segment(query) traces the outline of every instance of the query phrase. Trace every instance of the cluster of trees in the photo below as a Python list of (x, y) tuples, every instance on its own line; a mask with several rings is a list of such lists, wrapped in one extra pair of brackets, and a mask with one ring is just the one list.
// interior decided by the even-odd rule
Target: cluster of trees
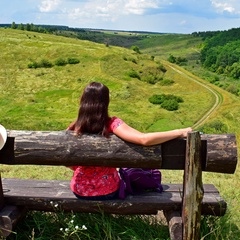
[(62, 58), (58, 58), (54, 63), (54, 64), (48, 60), (44, 59), (43, 58), (40, 62), (34, 61), (28, 64), (28, 68), (50, 68), (54, 66), (54, 65), (59, 66), (64, 66), (68, 64), (77, 64), (81, 61), (79, 59), (75, 58), (69, 58), (66, 60)]
[(153, 104), (157, 104), (161, 105), (161, 107), (169, 111), (173, 111), (178, 110), (179, 106), (180, 105), (178, 104), (183, 102), (183, 99), (181, 97), (170, 94), (159, 94), (161, 95), (154, 94), (156, 95), (152, 95), (149, 99), (149, 103), (150, 102)]
[(238, 79), (240, 78), (240, 28), (232, 29), (231, 30), (218, 32), (205, 39), (203, 48), (201, 51), (201, 62), (203, 66), (211, 71), (215, 72), (218, 74), (222, 74)]
[[(129, 77), (138, 79), (141, 81), (151, 84), (155, 84), (159, 82), (163, 83), (160, 85), (170, 85), (174, 83), (174, 81), (172, 80), (164, 79), (163, 77), (165, 72), (167, 71), (165, 67), (161, 63), (157, 63), (159, 64), (155, 67), (147, 67), (142, 70), (138, 71), (137, 71), (134, 69), (132, 69), (127, 73)], [(137, 62), (136, 63), (137, 65)]]
[[(24, 23), (17, 24), (14, 22), (13, 21), (10, 27), (13, 29), (16, 29), (30, 31), (44, 33), (52, 33), (58, 30), (67, 30), (68, 28), (67, 26), (63, 26), (45, 25), (35, 25), (32, 23), (22, 24)], [(7, 24), (6, 27), (9, 27)]]
[(170, 55), (168, 58), (168, 61), (175, 64), (180, 65), (186, 65), (187, 61), (187, 59), (183, 57), (176, 57), (171, 54)]

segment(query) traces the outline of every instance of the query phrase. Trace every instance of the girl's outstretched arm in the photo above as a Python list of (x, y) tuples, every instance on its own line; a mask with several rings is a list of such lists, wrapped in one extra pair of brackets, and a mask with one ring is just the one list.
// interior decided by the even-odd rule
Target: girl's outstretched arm
[(113, 133), (122, 139), (126, 141), (145, 146), (160, 144), (167, 141), (177, 138), (182, 138), (187, 137), (187, 133), (192, 131), (192, 127), (186, 128), (173, 130), (169, 131), (159, 132), (143, 133), (131, 127), (125, 123), (123, 123), (115, 129), (114, 128)]

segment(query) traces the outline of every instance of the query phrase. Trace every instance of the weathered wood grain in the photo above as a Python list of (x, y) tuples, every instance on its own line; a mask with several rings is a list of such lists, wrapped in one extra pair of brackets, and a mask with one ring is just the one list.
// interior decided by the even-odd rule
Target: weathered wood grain
[[(8, 130), (8, 142), (0, 152), (0, 163), (9, 164), (25, 164), (48, 165), (83, 165), (88, 166), (93, 165), (97, 166), (126, 167), (159, 168), (164, 169), (184, 169), (186, 144), (186, 139), (177, 139), (158, 145), (147, 147), (129, 143), (122, 140), (114, 135), (107, 139), (97, 135), (84, 135), (80, 137), (75, 137), (71, 131), (26, 131)], [(226, 173), (234, 173), (237, 163), (237, 147), (235, 134), (221, 134), (219, 135), (202, 135), (202, 170), (207, 171)]]
[(183, 240), (200, 240), (200, 232), (201, 212), (203, 193), (202, 174), (201, 151), (201, 141), (199, 133), (195, 131), (195, 133), (188, 134), (187, 142), (186, 155), (185, 169), (184, 174), (183, 202), (182, 212), (183, 232)]
[[(106, 213), (121, 214), (156, 214), (158, 210), (164, 210), (168, 211), (173, 210), (181, 211), (183, 189), (182, 184), (163, 184), (164, 193), (151, 192), (133, 196), (129, 196), (123, 200), (102, 201), (78, 200), (73, 194), (70, 189), (70, 182), (61, 180), (39, 180), (17, 179), (2, 179), (5, 202), (12, 205), (26, 206), (29, 209), (48, 211), (56, 211), (61, 209), (66, 211), (85, 212), (89, 212), (94, 213), (99, 212), (100, 209), (105, 211)], [(217, 216), (221, 216), (225, 214), (226, 208), (226, 202), (221, 198), (217, 189), (212, 184), (204, 185), (204, 194), (202, 206), (202, 214), (205, 214)]]
[(170, 239), (173, 240), (182, 240), (183, 236), (183, 229), (182, 218), (180, 212), (181, 211), (164, 211), (164, 215), (167, 220), (169, 229)]

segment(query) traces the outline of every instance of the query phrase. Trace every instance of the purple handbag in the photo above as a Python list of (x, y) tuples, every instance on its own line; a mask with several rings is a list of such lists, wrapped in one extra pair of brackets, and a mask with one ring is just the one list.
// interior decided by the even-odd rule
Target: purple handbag
[(119, 197), (120, 199), (124, 199), (125, 198), (127, 194), (133, 194), (131, 195), (142, 193), (148, 191), (156, 191), (160, 193), (164, 190), (163, 189), (161, 183), (161, 172), (157, 169), (153, 169), (131, 168), (120, 168), (119, 171), (121, 178), (119, 193)]

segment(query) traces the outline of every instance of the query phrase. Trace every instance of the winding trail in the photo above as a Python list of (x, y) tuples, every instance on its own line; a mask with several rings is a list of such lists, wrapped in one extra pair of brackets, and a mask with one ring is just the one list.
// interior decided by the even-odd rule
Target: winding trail
[(219, 92), (210, 86), (205, 84), (203, 79), (201, 82), (201, 79), (198, 77), (193, 75), (189, 72), (186, 70), (183, 71), (181, 68), (175, 65), (168, 62), (165, 62), (166, 65), (179, 74), (180, 74), (192, 81), (193, 81), (205, 88), (214, 95), (215, 99), (215, 102), (211, 108), (196, 122), (194, 124), (192, 127), (195, 129), (197, 128), (205, 122), (212, 113), (216, 111), (218, 107), (222, 104), (223, 100), (223, 97), (220, 92)]

